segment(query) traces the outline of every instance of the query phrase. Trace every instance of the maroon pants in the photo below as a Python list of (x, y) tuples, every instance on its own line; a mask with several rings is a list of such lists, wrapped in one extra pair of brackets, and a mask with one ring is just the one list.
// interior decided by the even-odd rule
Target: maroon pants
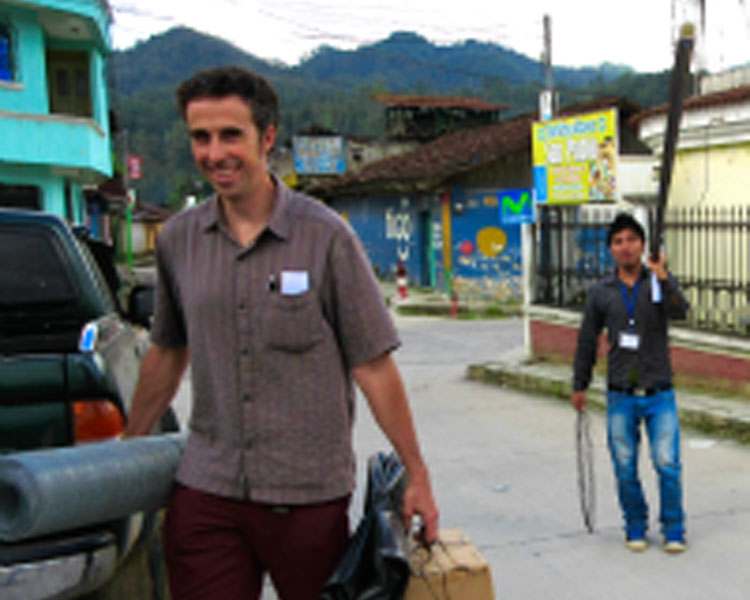
[(350, 497), (320, 504), (284, 507), (219, 497), (178, 484), (168, 507), (164, 530), (164, 546), (172, 600), (258, 600), (261, 594), (264, 572), (268, 572), (281, 600), (319, 600), (323, 584), (335, 569), (347, 546), (349, 535), (348, 509)]

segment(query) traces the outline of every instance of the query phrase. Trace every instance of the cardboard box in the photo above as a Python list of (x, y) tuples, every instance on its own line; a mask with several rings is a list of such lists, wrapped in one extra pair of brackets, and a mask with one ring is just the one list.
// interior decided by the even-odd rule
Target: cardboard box
[(494, 592), (489, 565), (463, 532), (459, 529), (440, 530), (438, 541), (432, 547), (430, 553), (424, 548), (414, 548), (410, 555), (411, 576), (403, 600), (494, 600)]

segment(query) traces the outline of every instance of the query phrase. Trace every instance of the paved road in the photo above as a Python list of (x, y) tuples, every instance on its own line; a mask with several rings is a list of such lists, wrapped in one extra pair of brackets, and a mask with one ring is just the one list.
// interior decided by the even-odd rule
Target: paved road
[[(459, 321), (435, 318), (395, 317), (404, 343), (396, 356), (406, 382), (424, 450), (431, 469), (442, 516), (441, 526), (463, 528), (491, 565), (497, 599), (616, 600), (623, 599), (745, 600), (750, 598), (750, 570), (746, 567), (750, 546), (750, 448), (683, 433), (689, 551), (681, 556), (668, 556), (656, 545), (641, 555), (630, 554), (624, 547), (610, 464), (606, 452), (602, 416), (592, 414), (595, 443), (598, 505), (596, 533), (585, 534), (578, 508), (573, 441), (573, 411), (566, 403), (527, 395), (464, 380), (466, 364), (493, 360), (502, 352), (522, 344), (520, 321)], [(372, 420), (364, 402), (360, 401), (355, 435), (362, 485), (366, 456), (389, 447)], [(655, 507), (657, 498), (652, 469), (641, 457), (647, 496)], [(353, 499), (353, 524), (361, 511), (361, 496)], [(263, 599), (276, 598), (270, 589)]]
[[(622, 599), (750, 599), (750, 571), (747, 566), (750, 547), (750, 448), (684, 433), (682, 437), (690, 550), (682, 556), (668, 556), (656, 545), (640, 556), (629, 553), (624, 547), (610, 464), (606, 451), (602, 416), (593, 414), (598, 499), (597, 530), (593, 536), (584, 532), (578, 506), (573, 445), (573, 413), (567, 404), (464, 380), (465, 364), (495, 359), (498, 353), (522, 342), (519, 321), (458, 321), (409, 317), (396, 319), (405, 345), (396, 355), (408, 387), (424, 450), (430, 464), (444, 527), (462, 527), (491, 565), (497, 599), (615, 600)], [(371, 452), (386, 445), (365, 408), (359, 414), (356, 437), (360, 463)], [(655, 508), (658, 503), (652, 468), (642, 455), (643, 475), (647, 495)], [(652, 533), (658, 529), (652, 515)]]

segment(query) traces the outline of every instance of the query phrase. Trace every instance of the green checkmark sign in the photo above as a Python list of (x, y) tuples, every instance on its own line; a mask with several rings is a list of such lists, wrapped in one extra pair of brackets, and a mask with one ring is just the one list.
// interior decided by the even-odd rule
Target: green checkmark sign
[(517, 200), (514, 200), (512, 196), (508, 195), (502, 197), (502, 203), (503, 209), (506, 214), (509, 212), (516, 215), (522, 214), (523, 210), (530, 198), (530, 192), (522, 192)]

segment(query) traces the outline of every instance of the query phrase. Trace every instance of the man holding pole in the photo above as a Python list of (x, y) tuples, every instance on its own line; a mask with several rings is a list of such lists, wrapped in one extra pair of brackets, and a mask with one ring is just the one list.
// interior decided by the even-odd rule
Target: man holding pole
[(685, 318), (688, 305), (675, 278), (666, 270), (664, 253), (655, 260), (649, 255), (648, 266), (641, 264), (645, 246), (644, 229), (632, 216), (620, 212), (610, 226), (607, 239), (611, 254), (616, 264), (616, 270), (590, 289), (579, 335), (574, 364), (572, 404), (579, 411), (585, 410), (586, 393), (596, 359), (599, 334), (606, 326), (609, 345), (608, 362), (607, 423), (608, 443), (616, 477), (618, 496), (625, 523), (626, 545), (633, 552), (647, 549), (648, 509), (638, 474), (638, 463), (641, 421), (645, 425), (650, 444), (652, 461), (658, 475), (661, 506), (660, 517), (665, 551), (678, 554), (686, 549), (679, 449), (679, 427), (668, 347), (667, 320)]

